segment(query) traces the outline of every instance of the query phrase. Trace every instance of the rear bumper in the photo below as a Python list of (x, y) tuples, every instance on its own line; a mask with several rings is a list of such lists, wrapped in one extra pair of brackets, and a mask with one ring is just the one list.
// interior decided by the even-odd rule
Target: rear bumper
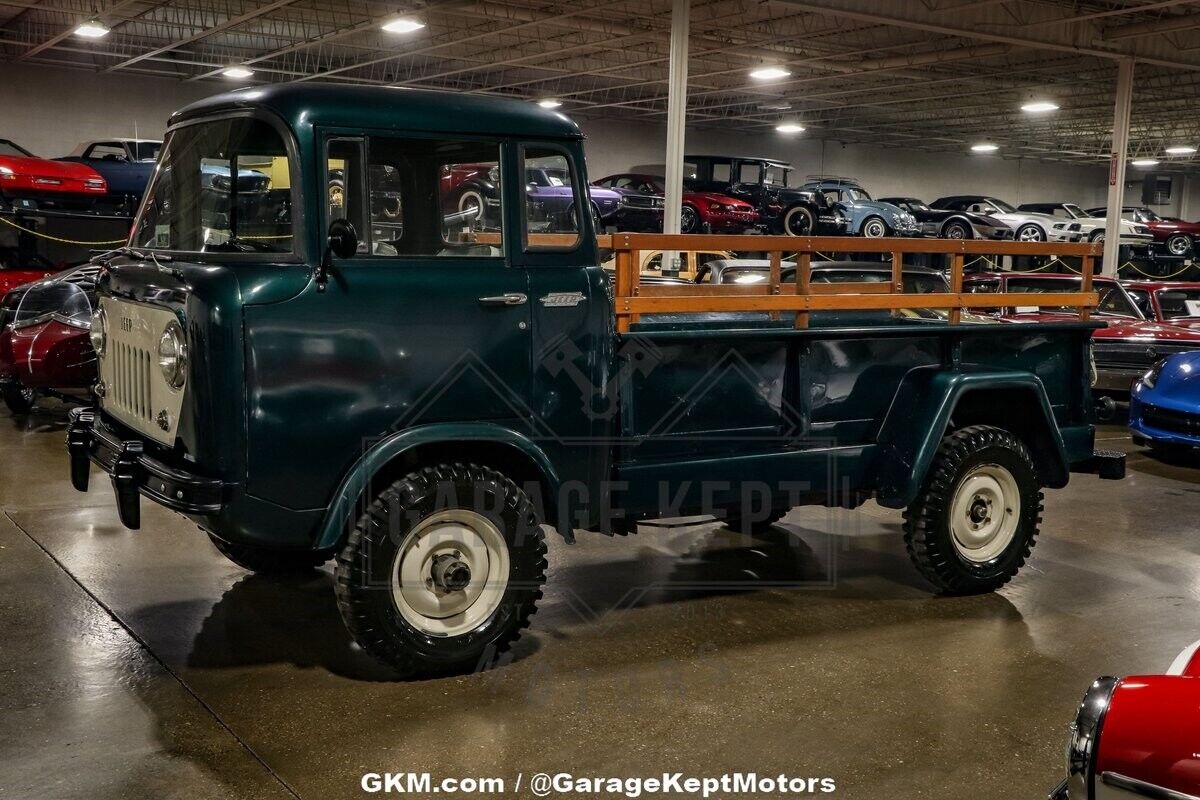
[(145, 452), (146, 442), (136, 437), (125, 437), (103, 421), (95, 408), (79, 408), (70, 411), (67, 435), (71, 483), (79, 491), (87, 491), (90, 477), (90, 465), (95, 464), (110, 476), (121, 521), (126, 527), (135, 530), (140, 527), (140, 497), (144, 496), (165, 507), (190, 515), (212, 515), (220, 512), (226, 502), (227, 488), (222, 481), (197, 475), (168, 465)]

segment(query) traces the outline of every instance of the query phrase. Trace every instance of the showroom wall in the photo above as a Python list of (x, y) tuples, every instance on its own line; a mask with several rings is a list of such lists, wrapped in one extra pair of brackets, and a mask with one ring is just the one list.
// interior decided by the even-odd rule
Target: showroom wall
[[(797, 167), (793, 182), (812, 172), (858, 177), (876, 196), (915, 195), (929, 201), (941, 195), (960, 193), (991, 194), (1014, 203), (1062, 199), (1096, 207), (1105, 203), (1107, 169), (1000, 157), (916, 152), (894, 147), (846, 144), (815, 138), (815, 131), (791, 138), (776, 134), (754, 135), (695, 128), (688, 133), (687, 150), (699, 153), (748, 153), (788, 160)], [(54, 157), (68, 154), (80, 140), (110, 136), (160, 137), (171, 111), (227, 87), (214, 81), (187, 83), (173, 80), (40, 67), (16, 63), (5, 65), (5, 80), (0, 83), (0, 108), (5, 109), (0, 138), (11, 138), (40, 155)], [(588, 137), (589, 174), (594, 178), (636, 167), (654, 166), (661, 171), (666, 134), (663, 126), (586, 118), (579, 120)], [(1157, 208), (1164, 214), (1200, 215), (1200, 180), (1178, 181), (1170, 203)], [(1127, 193), (1128, 202), (1140, 202), (1140, 188), (1132, 186)]]

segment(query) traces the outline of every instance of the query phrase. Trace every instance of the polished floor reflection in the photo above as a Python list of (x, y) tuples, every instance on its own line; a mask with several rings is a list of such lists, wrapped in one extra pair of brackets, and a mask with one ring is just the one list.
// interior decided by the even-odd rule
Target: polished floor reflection
[(253, 576), (224, 561), (191, 523), (145, 503), (143, 531), (127, 532), (116, 521), (106, 480), (96, 479), (88, 496), (67, 485), (61, 406), (49, 405), (28, 419), (0, 419), (0, 798), (359, 798), (363, 772), (424, 771), (454, 777), (566, 771), (581, 775), (717, 774), (736, 771), (835, 778), (839, 797), (1009, 798), (1041, 796), (1058, 778), (1067, 720), (1085, 687), (1096, 675), (1158, 671), (1199, 634), (1200, 540), (1200, 461), (1157, 462), (1130, 445), (1121, 428), (1104, 429), (1105, 445), (1131, 450), (1130, 478), (1119, 484), (1078, 476), (1065, 491), (1048, 493), (1042, 539), (1023, 575), (999, 594), (968, 598), (933, 597), (906, 559), (897, 514), (872, 506), (859, 513), (813, 509), (794, 510), (769, 536), (751, 539), (708, 526), (644, 526), (634, 538), (583, 537), (574, 548), (552, 541), (550, 583), (532, 628), (502, 667), (479, 675), (403, 683), (354, 648), (338, 619), (328, 571), (290, 580)]

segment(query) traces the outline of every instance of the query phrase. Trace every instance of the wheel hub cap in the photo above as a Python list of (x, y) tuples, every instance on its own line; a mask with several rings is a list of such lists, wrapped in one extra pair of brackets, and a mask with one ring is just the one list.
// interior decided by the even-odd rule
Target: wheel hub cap
[(1020, 521), (1020, 498), (1015, 478), (1006, 468), (993, 464), (975, 467), (962, 479), (955, 492), (950, 511), (950, 525), (954, 547), (961, 557), (975, 563), (985, 563), (1002, 554), (1015, 537)]
[(510, 561), (507, 543), (497, 527), (486, 517), (466, 509), (453, 509), (435, 513), (420, 521), (406, 536), (394, 559), (392, 570), (392, 595), (395, 606), (405, 620), (423, 633), (433, 636), (454, 636), (469, 632), (487, 620), (500, 605), (507, 587)]

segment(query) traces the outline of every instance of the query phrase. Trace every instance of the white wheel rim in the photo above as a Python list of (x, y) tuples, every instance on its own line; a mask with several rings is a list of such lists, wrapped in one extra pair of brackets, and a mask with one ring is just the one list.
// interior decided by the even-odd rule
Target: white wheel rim
[(475, 217), (477, 220), (482, 218), (484, 205), (482, 197), (478, 193), (469, 191), (460, 196), (459, 211), (464, 212), (474, 208), (475, 212)]
[(1015, 477), (1005, 468), (995, 464), (984, 464), (976, 467), (963, 478), (955, 492), (950, 511), (950, 525), (954, 546), (959, 555), (972, 563), (986, 563), (1000, 555), (1012, 542), (1018, 529), (1021, 511), (1020, 496)]
[(790, 235), (803, 235), (792, 232), (792, 223), (796, 215), (800, 215), (804, 219), (806, 224), (805, 229), (805, 233), (810, 232), (812, 227), (810, 223), (809, 215), (805, 209), (801, 207), (796, 207), (787, 212), (784, 219), (784, 231)]
[(885, 229), (882, 223), (878, 221), (873, 220), (868, 222), (864, 229), (864, 235), (868, 238), (879, 238), (883, 237), (885, 233)]
[(1041, 240), (1041, 235), (1039, 230), (1033, 227), (1028, 227), (1021, 232), (1020, 240), (1025, 241), (1032, 241), (1036, 242)]
[[(394, 558), (391, 574), (393, 600), (402, 617), (417, 630), (430, 636), (453, 637), (472, 631), (484, 622), (499, 608), (508, 584), (510, 561), (507, 543), (497, 527), (489, 520), (476, 512), (463, 509), (451, 509), (433, 514), (424, 519), (409, 532)], [(470, 571), (470, 579), (463, 589), (446, 590), (434, 582), (434, 565), (440, 557), (448, 557), (465, 564)]]
[(1179, 237), (1170, 239), (1169, 244), (1169, 250), (1174, 255), (1181, 255), (1185, 253), (1187, 249), (1187, 241)]

